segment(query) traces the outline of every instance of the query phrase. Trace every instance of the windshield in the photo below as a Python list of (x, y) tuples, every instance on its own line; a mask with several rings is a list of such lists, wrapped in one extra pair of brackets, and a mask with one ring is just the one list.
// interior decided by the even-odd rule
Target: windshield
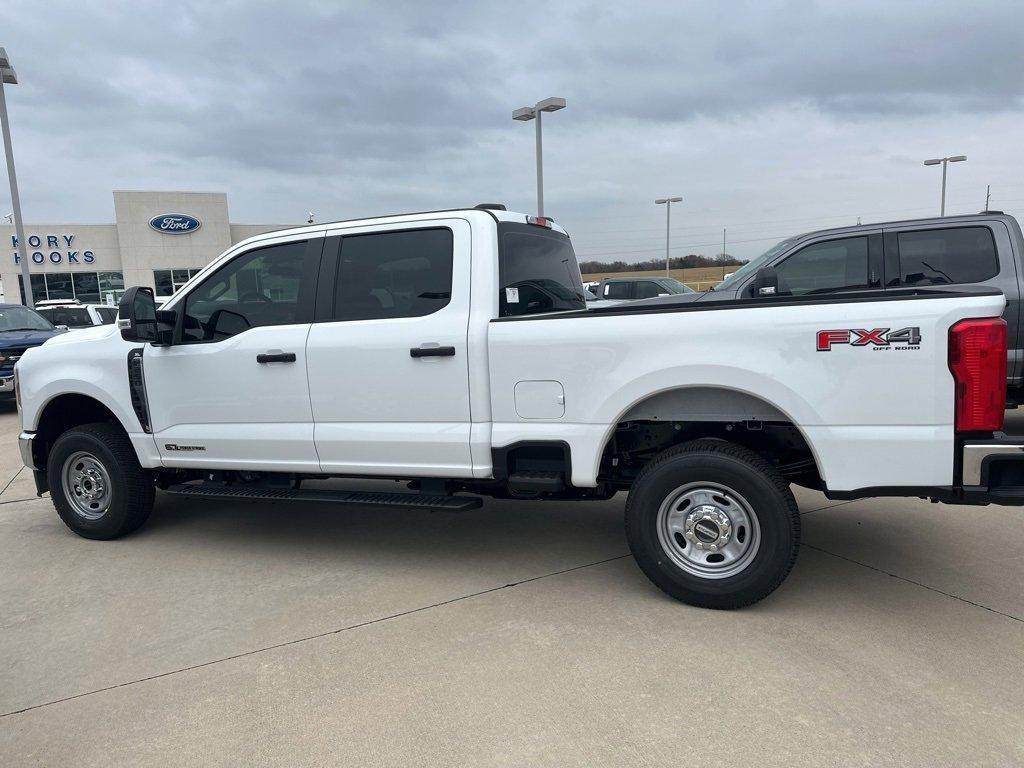
[(0, 308), (0, 331), (29, 330), (50, 331), (54, 329), (52, 324), (34, 310), (21, 306), (9, 306)]
[(677, 293), (690, 293), (694, 292), (693, 290), (675, 278), (668, 277), (661, 280), (661, 284)]
[(733, 286), (755, 272), (794, 243), (798, 238), (794, 237), (781, 241), (773, 246), (756, 258), (751, 260), (739, 268), (716, 286), (714, 290), (726, 289)]
[(581, 310), (586, 308), (586, 296), (575, 255), (569, 237), (560, 233), (530, 225), (502, 222), (499, 226), (500, 247), (499, 262), (500, 287), (499, 302), (500, 316), (524, 315), (555, 311)]

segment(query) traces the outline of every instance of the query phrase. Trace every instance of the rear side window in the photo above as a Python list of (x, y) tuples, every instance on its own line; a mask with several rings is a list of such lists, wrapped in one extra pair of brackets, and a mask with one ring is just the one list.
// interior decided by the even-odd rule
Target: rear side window
[(499, 271), (500, 283), (499, 306), (500, 316), (527, 315), (555, 311), (580, 310), (586, 309), (584, 291), (577, 261), (569, 238), (562, 234), (532, 225), (503, 222), (499, 226)]
[(631, 296), (631, 283), (623, 281), (606, 284), (604, 290), (604, 298), (612, 300), (628, 300)]
[(660, 294), (665, 294), (669, 293), (668, 289), (652, 281), (640, 281), (636, 283), (635, 299), (643, 299), (656, 297)]
[(963, 227), (955, 228), (899, 232), (897, 236), (900, 262), (900, 274), (902, 282), (907, 285), (925, 285), (975, 283), (987, 280), (998, 274), (999, 266), (994, 241), (989, 227)]
[(779, 293), (787, 295), (801, 295), (834, 291), (866, 288), (868, 283), (868, 237), (851, 237), (811, 244), (785, 259), (776, 269), (779, 280)]
[(346, 236), (342, 238), (335, 294), (334, 320), (356, 320), (428, 316), (446, 306), (451, 300), (453, 263), (453, 237), (450, 229), (439, 228)]

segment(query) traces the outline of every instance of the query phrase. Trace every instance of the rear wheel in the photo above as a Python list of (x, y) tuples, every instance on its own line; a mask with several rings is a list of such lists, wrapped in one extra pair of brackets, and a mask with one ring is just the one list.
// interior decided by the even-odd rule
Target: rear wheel
[(626, 505), (626, 531), (630, 547), (643, 572), (667, 594), (691, 605), (713, 608), (738, 608), (761, 600), (779, 586), (791, 570), (799, 547), (800, 523), (798, 508), (786, 482), (770, 464), (751, 450), (722, 441), (699, 440), (664, 451), (643, 469), (632, 486)]
[(47, 463), (47, 476), (54, 505), (63, 522), (78, 535), (92, 539), (113, 539), (136, 530), (147, 520), (153, 506), (155, 491), (151, 474), (142, 469), (129, 439), (121, 429), (109, 423), (94, 423), (73, 428), (59, 437), (50, 452)]

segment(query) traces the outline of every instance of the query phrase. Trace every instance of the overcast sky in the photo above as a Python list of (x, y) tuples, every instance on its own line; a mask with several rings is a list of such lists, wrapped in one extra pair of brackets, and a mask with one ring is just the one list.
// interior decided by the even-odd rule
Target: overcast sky
[[(546, 209), (571, 231), (580, 258), (641, 260), (664, 253), (664, 209), (653, 198), (680, 194), (685, 201), (673, 211), (673, 253), (716, 253), (726, 226), (729, 252), (748, 259), (782, 237), (826, 226), (937, 214), (941, 171), (920, 165), (928, 157), (966, 153), (970, 161), (950, 167), (948, 213), (978, 212), (990, 183), (993, 207), (1024, 215), (1024, 2), (673, 2), (657, 3), (373, 2), (32, 2), (5, 0), (2, 39), (22, 81), (7, 91), (26, 222), (81, 223), (113, 221), (112, 189), (227, 191), (232, 221), (243, 223), (300, 223), (311, 209), (319, 221), (495, 201), (524, 212), (536, 207), (532, 123), (512, 122), (511, 110), (552, 95), (567, 98), (568, 108), (545, 118)], [(0, 204), (11, 210), (4, 184)]]

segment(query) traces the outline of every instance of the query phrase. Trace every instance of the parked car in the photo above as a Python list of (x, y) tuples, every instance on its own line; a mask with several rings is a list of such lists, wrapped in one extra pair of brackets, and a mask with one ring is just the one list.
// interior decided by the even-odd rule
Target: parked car
[(20, 304), (0, 304), (0, 399), (12, 399), (15, 394), (14, 371), (15, 366), (29, 348), (37, 347), (67, 329), (59, 329), (39, 313)]
[(1007, 298), (1003, 315), (1009, 331), (1007, 374), (1008, 399), (1010, 406), (1024, 403), (1024, 320), (1021, 316), (1022, 281), (1024, 277), (1024, 238), (1016, 218), (997, 212), (870, 224), (810, 232), (781, 241), (733, 273), (709, 293), (694, 295), (693, 300), (718, 302), (739, 299), (771, 299), (778, 296), (804, 297), (951, 285), (998, 289)]
[[(601, 500), (628, 489), (625, 534), (643, 573), (669, 595), (695, 605), (729, 609), (767, 596), (785, 579), (798, 553), (800, 517), (790, 484), (816, 488), (832, 499), (884, 496), (927, 497), (956, 504), (1024, 504), (1024, 440), (1001, 435), (1005, 392), (1006, 300), (996, 286), (918, 285), (826, 296), (805, 292), (771, 300), (752, 298), (655, 306), (638, 302), (587, 310), (571, 240), (551, 219), (473, 208), (323, 224), (260, 235), (233, 246), (157, 312), (150, 288), (130, 288), (121, 301), (117, 333), (82, 330), (28, 351), (17, 366), (23, 431), (18, 439), (23, 459), (69, 529), (88, 539), (113, 539), (139, 528), (151, 512), (156, 491), (192, 498), (325, 502), (337, 505), (395, 505), (418, 509), (463, 510), (480, 506), (480, 498)], [(301, 488), (306, 477), (391, 478), (406, 481), (411, 493)]]
[(666, 276), (657, 277), (634, 277), (608, 278), (601, 281), (595, 291), (596, 296), (600, 299), (615, 301), (627, 301), (647, 299), (672, 295), (695, 293), (692, 289), (674, 278)]
[(112, 306), (96, 304), (84, 304), (76, 302), (66, 302), (62, 303), (48, 302), (44, 304), (36, 304), (36, 311), (55, 325), (62, 325), (72, 330), (96, 326), (113, 324), (117, 318), (117, 308)]

